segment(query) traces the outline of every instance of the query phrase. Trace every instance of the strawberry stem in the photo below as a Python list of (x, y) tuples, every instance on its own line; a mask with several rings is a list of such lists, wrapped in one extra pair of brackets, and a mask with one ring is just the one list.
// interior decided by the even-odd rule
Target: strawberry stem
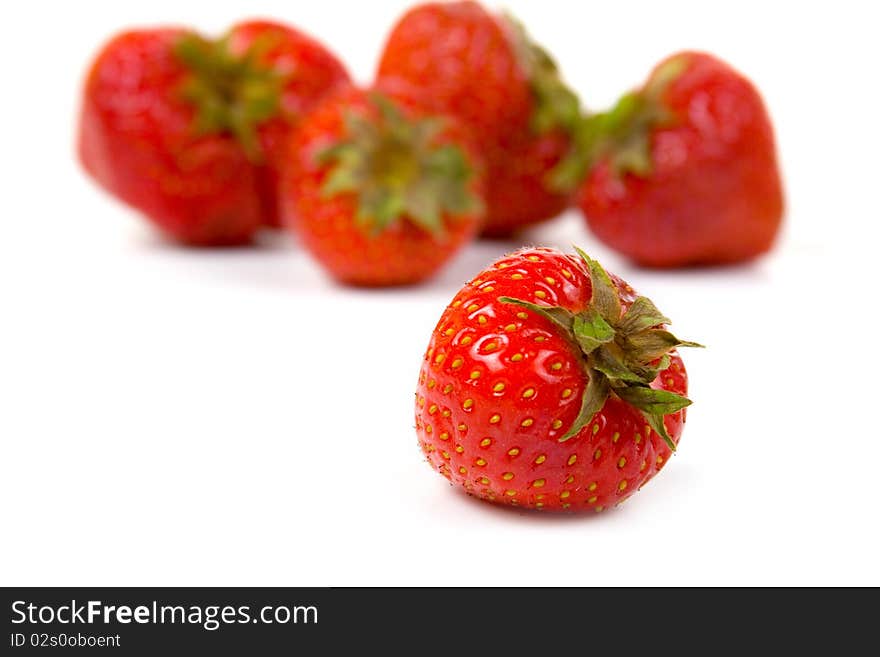
[(652, 169), (650, 135), (656, 127), (673, 124), (674, 118), (663, 104), (663, 95), (668, 87), (686, 68), (687, 60), (682, 56), (670, 60), (654, 72), (644, 88), (623, 95), (610, 110), (589, 114), (583, 114), (572, 131), (574, 145), (568, 156), (549, 173), (549, 180), (551, 187), (561, 190), (571, 189), (582, 181), (592, 167), (602, 160), (608, 158), (614, 173), (619, 176), (628, 173), (641, 177), (647, 177)]
[(375, 115), (349, 111), (345, 117), (346, 137), (322, 151), (317, 156), (320, 162), (333, 166), (321, 190), (326, 198), (348, 193), (355, 194), (358, 200), (357, 223), (368, 234), (377, 234), (404, 218), (439, 238), (444, 234), (444, 214), (458, 215), (481, 210), (480, 200), (468, 189), (473, 173), (463, 151), (456, 145), (437, 143), (443, 128), (442, 118), (407, 119), (389, 98), (374, 92), (369, 99), (376, 111)]
[(665, 426), (663, 417), (677, 412), (692, 403), (688, 398), (672, 392), (650, 387), (658, 374), (669, 365), (669, 353), (679, 347), (702, 347), (697, 343), (680, 340), (662, 327), (670, 321), (659, 312), (651, 301), (644, 297), (637, 297), (627, 310), (623, 313), (617, 288), (600, 264), (575, 247), (584, 263), (592, 284), (592, 294), (589, 305), (577, 314), (559, 306), (543, 306), (510, 297), (500, 297), (499, 302), (521, 306), (552, 322), (567, 339), (579, 349), (588, 384), (584, 392), (578, 417), (558, 441), (563, 443), (578, 434), (604, 406), (609, 396), (614, 395), (639, 411), (672, 451), (676, 448)]
[(279, 113), (282, 90), (288, 79), (260, 61), (263, 52), (269, 44), (267, 38), (257, 39), (244, 54), (235, 54), (230, 50), (228, 36), (212, 41), (195, 34), (189, 34), (178, 40), (174, 53), (190, 72), (181, 89), (183, 98), (196, 108), (195, 127), (199, 134), (225, 133), (234, 136), (241, 144), (252, 161), (261, 162), (263, 156), (258, 142), (257, 133), (258, 126)]
[[(556, 131), (560, 132), (567, 137), (570, 143), (570, 152), (562, 162), (574, 161), (577, 151), (578, 134), (584, 120), (584, 116), (579, 97), (565, 82), (555, 61), (548, 51), (531, 39), (523, 24), (507, 11), (503, 16), (512, 36), (513, 43), (518, 59), (528, 78), (533, 102), (533, 109), (531, 117), (531, 131), (537, 135), (544, 135)], [(550, 185), (560, 193), (568, 193), (574, 190), (580, 181), (572, 176), (566, 177), (551, 171)]]
[(531, 39), (523, 24), (510, 13), (505, 11), (503, 17), (509, 27), (518, 59), (528, 78), (535, 105), (532, 117), (532, 130), (539, 135), (558, 129), (569, 136), (573, 135), (581, 119), (581, 104), (578, 96), (563, 80), (556, 62), (546, 49)]

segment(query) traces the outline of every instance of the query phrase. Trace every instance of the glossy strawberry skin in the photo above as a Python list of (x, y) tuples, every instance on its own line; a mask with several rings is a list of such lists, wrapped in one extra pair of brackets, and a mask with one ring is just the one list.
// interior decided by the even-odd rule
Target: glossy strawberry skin
[(262, 224), (277, 225), (276, 195), (278, 159), (297, 117), (346, 76), (340, 65), (322, 47), (290, 28), (266, 22), (250, 22), (234, 27), (229, 46), (243, 53), (254, 40), (268, 36), (274, 45), (264, 53), (266, 64), (283, 73), (297, 71), (283, 89), (280, 114), (259, 126), (259, 137), (263, 152), (256, 160), (229, 133), (200, 134), (196, 127), (196, 111), (182, 92), (190, 73), (174, 52), (178, 42), (193, 32), (177, 28), (128, 31), (111, 40), (97, 56), (85, 80), (78, 138), (78, 155), (86, 171), (109, 192), (144, 213), (167, 237), (185, 244), (200, 246), (237, 245), (247, 243)]
[(571, 195), (553, 192), (546, 183), (547, 174), (565, 155), (569, 146), (568, 139), (560, 135), (540, 136), (534, 134), (530, 127), (534, 108), (529, 78), (516, 53), (510, 26), (485, 11), (477, 2), (425, 3), (410, 9), (395, 26), (386, 43), (377, 72), (377, 78), (398, 78), (422, 89), (429, 110), (453, 114), (471, 130), (474, 139), (487, 161), (487, 215), (484, 233), (496, 236), (507, 236), (519, 228), (554, 217), (567, 207)]
[(183, 243), (194, 245), (233, 245), (247, 242), (261, 224), (262, 212), (258, 195), (256, 172), (242, 149), (232, 137), (224, 135), (199, 136), (193, 131), (194, 109), (177, 94), (188, 73), (174, 54), (175, 43), (188, 32), (179, 28), (125, 32), (109, 42), (95, 60), (85, 84), (79, 134), (79, 157), (86, 170), (108, 191), (142, 212), (167, 235)]
[[(475, 212), (445, 218), (446, 234), (439, 238), (403, 219), (379, 234), (371, 234), (356, 224), (357, 198), (351, 193), (327, 196), (321, 191), (330, 173), (330, 166), (319, 161), (319, 153), (346, 137), (345, 114), (352, 112), (376, 118), (376, 110), (369, 100), (372, 93), (377, 92), (390, 100), (409, 117), (424, 117), (423, 104), (414, 100), (412, 88), (395, 85), (364, 90), (353, 87), (340, 91), (323, 102), (304, 120), (290, 141), (286, 168), (281, 185), (281, 202), (285, 225), (295, 232), (307, 250), (337, 280), (346, 284), (371, 287), (414, 284), (430, 277), (475, 235), (482, 223), (482, 212)], [(483, 198), (482, 162), (467, 133), (451, 118), (443, 117), (445, 128), (436, 143), (456, 145), (464, 151), (474, 173), (470, 188), (476, 197)]]
[[(565, 442), (558, 441), (576, 419), (587, 382), (578, 350), (547, 320), (497, 299), (504, 295), (541, 304), (558, 305), (575, 312), (584, 308), (591, 296), (591, 282), (580, 260), (548, 248), (520, 250), (494, 263), (463, 288), (447, 308), (433, 332), (422, 365), (416, 393), (416, 428), (421, 448), (430, 464), (451, 482), (472, 494), (493, 502), (547, 510), (600, 511), (627, 499), (662, 468), (672, 452), (638, 411), (612, 396), (589, 424)], [(684, 395), (687, 391), (687, 374), (679, 355), (673, 352), (670, 365), (651, 386)], [(665, 417), (665, 427), (676, 445), (682, 433), (686, 410)], [(624, 308), (636, 297), (633, 289), (613, 275)]]
[(534, 135), (531, 130), (522, 130), (505, 136), (501, 139), (502, 155), (493, 159), (494, 167), (490, 170), (491, 184), (487, 187), (488, 219), (482, 234), (488, 237), (508, 238), (520, 229), (556, 217), (569, 207), (572, 195), (554, 191), (547, 184), (548, 173), (564, 158), (569, 148), (569, 139), (558, 130), (544, 135)]
[(686, 70), (666, 88), (661, 101), (672, 117), (669, 126), (655, 128), (650, 136), (652, 171), (645, 178), (633, 174), (615, 175), (607, 159), (597, 164), (578, 193), (578, 202), (595, 234), (603, 241), (641, 265), (659, 267), (724, 264), (749, 260), (771, 249), (782, 220), (784, 202), (771, 122), (759, 93), (745, 77), (711, 55), (689, 52), (672, 56), (686, 58)]
[(266, 42), (266, 47), (262, 49), (261, 61), (287, 79), (282, 93), (280, 114), (259, 126), (259, 136), (264, 162), (257, 170), (265, 225), (280, 228), (281, 220), (277, 202), (280, 172), (287, 154), (287, 141), (295, 125), (326, 96), (338, 88), (350, 84), (350, 78), (345, 68), (335, 55), (314, 39), (292, 27), (264, 20), (256, 20), (238, 23), (230, 31), (230, 50), (243, 54), (256, 42)]

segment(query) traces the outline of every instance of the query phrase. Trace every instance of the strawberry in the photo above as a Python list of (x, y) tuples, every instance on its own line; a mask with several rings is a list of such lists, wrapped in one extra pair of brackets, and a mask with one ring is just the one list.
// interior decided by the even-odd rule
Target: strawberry
[(663, 468), (679, 440), (685, 419), (687, 374), (676, 347), (699, 345), (679, 340), (665, 329), (666, 319), (647, 298), (637, 296), (630, 286), (581, 252), (577, 258), (549, 248), (524, 248), (497, 261), (460, 290), (439, 320), (424, 357), (416, 394), (416, 429), (423, 453), (442, 475), (471, 494), (493, 502), (550, 510), (601, 510), (624, 501)]
[(291, 28), (268, 22), (245, 22), (234, 27), (225, 37), (212, 42), (189, 30), (175, 28), (128, 31), (111, 40), (97, 56), (85, 81), (79, 129), (79, 157), (86, 170), (108, 191), (144, 213), (168, 237), (190, 245), (228, 245), (246, 243), (262, 224), (278, 224), (275, 206), (278, 167), (290, 133), (300, 116), (331, 90), (349, 79), (340, 63), (317, 42)]
[(386, 43), (378, 69), (378, 78), (400, 78), (424, 90), (430, 109), (455, 115), (470, 129), (487, 162), (487, 215), (484, 234), (504, 236), (526, 225), (552, 218), (566, 208), (575, 185), (552, 186), (549, 175), (571, 149), (571, 134), (577, 125), (580, 112), (578, 97), (563, 84), (554, 61), (542, 48), (530, 41), (524, 29), (509, 16), (493, 16), (475, 2), (425, 3), (410, 9), (395, 26)]
[(611, 111), (588, 118), (579, 132), (581, 166), (588, 162), (593, 166), (578, 194), (578, 203), (594, 233), (603, 241), (641, 265), (659, 267), (724, 264), (748, 260), (769, 250), (778, 232), (783, 214), (783, 196), (771, 123), (759, 93), (747, 79), (719, 59), (705, 53), (683, 52), (668, 58), (655, 69), (642, 89), (626, 95)]
[(418, 103), (402, 91), (377, 87), (370, 90), (351, 88), (328, 98), (303, 121), (291, 140), (281, 196), (285, 221), (295, 229), (303, 245), (330, 274), (343, 283), (368, 287), (417, 283), (435, 272), (476, 233), (482, 220), (482, 164), (466, 133), (451, 118), (425, 115)]

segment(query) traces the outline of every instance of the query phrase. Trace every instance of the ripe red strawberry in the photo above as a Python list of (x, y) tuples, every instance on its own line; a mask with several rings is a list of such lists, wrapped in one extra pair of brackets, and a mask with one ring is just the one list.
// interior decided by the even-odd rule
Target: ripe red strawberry
[(643, 88), (624, 97), (611, 112), (587, 120), (584, 152), (595, 164), (579, 192), (579, 203), (593, 232), (602, 240), (641, 265), (661, 267), (731, 263), (750, 259), (769, 250), (778, 232), (784, 204), (771, 123), (758, 91), (748, 80), (725, 63), (706, 53), (682, 52), (667, 59), (654, 70)]
[(276, 198), (277, 170), (287, 137), (303, 112), (348, 78), (340, 63), (317, 42), (293, 29), (266, 21), (237, 24), (224, 38), (211, 42), (188, 30), (168, 28), (125, 32), (109, 42), (95, 59), (85, 83), (79, 131), (79, 156), (86, 170), (111, 193), (141, 211), (169, 237), (191, 245), (245, 244), (262, 224), (277, 224)]
[(637, 296), (631, 287), (582, 253), (576, 258), (548, 248), (526, 248), (500, 259), (466, 285), (447, 307), (431, 337), (420, 374), (416, 396), (416, 428), (420, 444), (430, 463), (453, 483), (489, 501), (541, 509), (601, 510), (624, 501), (661, 469), (679, 440), (685, 419), (687, 375), (675, 347), (697, 345), (679, 340), (663, 328), (668, 321), (647, 298)]
[(339, 281), (353, 285), (378, 286), (415, 283), (429, 277), (478, 231), (483, 215), (481, 161), (459, 126), (449, 117), (425, 116), (408, 95), (380, 88), (369, 91), (351, 88), (326, 100), (303, 121), (291, 140), (288, 162), (282, 185), (282, 207), (286, 223), (294, 227), (304, 246)]
[(453, 114), (472, 130), (475, 140), (487, 159), (487, 217), (484, 233), (503, 236), (523, 226), (554, 217), (567, 207), (574, 185), (558, 189), (550, 184), (550, 173), (565, 156), (571, 145), (570, 134), (577, 124), (580, 110), (578, 98), (562, 82), (555, 64), (545, 51), (530, 41), (520, 25), (507, 16), (492, 16), (475, 2), (426, 3), (410, 9), (397, 24), (388, 39), (377, 71), (380, 78), (400, 78), (422, 89), (432, 110)]

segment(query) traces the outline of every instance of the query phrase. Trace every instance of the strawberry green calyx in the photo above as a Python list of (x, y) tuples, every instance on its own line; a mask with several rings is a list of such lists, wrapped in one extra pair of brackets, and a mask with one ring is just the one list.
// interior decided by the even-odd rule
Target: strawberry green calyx
[(287, 78), (259, 61), (268, 43), (266, 39), (258, 39), (244, 54), (235, 54), (230, 50), (228, 36), (212, 41), (195, 34), (188, 34), (177, 41), (174, 54), (190, 72), (182, 87), (182, 97), (196, 108), (195, 127), (200, 134), (226, 133), (236, 137), (251, 159), (259, 162), (262, 158), (257, 137), (257, 129), (261, 123), (277, 115), (281, 110), (280, 98)]
[(652, 171), (651, 152), (651, 133), (655, 128), (673, 124), (675, 117), (665, 108), (662, 97), (668, 86), (683, 73), (687, 65), (687, 57), (681, 56), (669, 60), (653, 74), (643, 89), (624, 94), (611, 110), (583, 116), (574, 132), (575, 145), (570, 155), (551, 172), (550, 185), (558, 189), (568, 189), (579, 184), (591, 167), (607, 157), (616, 176), (631, 173), (640, 177), (647, 177)]
[(691, 404), (689, 399), (668, 391), (651, 388), (651, 384), (660, 372), (669, 366), (669, 352), (679, 347), (702, 347), (697, 343), (680, 340), (662, 326), (670, 322), (647, 297), (637, 297), (624, 313), (616, 286), (600, 264), (576, 248), (587, 267), (592, 282), (592, 298), (586, 308), (576, 314), (560, 306), (544, 306), (508, 297), (500, 297), (499, 301), (521, 306), (553, 322), (572, 343), (578, 346), (583, 358), (583, 366), (589, 381), (583, 396), (580, 412), (572, 425), (558, 441), (565, 442), (580, 432), (604, 406), (609, 396), (614, 395), (639, 410), (649, 424), (674, 452), (675, 446), (666, 429), (663, 418)]
[(374, 92), (369, 99), (377, 111), (375, 117), (350, 111), (345, 118), (346, 138), (318, 153), (319, 162), (333, 166), (322, 188), (323, 195), (328, 198), (344, 193), (356, 194), (358, 204), (355, 220), (365, 232), (375, 235), (404, 218), (438, 238), (444, 235), (444, 216), (454, 216), (481, 211), (481, 202), (468, 187), (474, 174), (462, 149), (456, 145), (438, 143), (438, 137), (443, 129), (443, 120), (436, 117), (409, 119), (385, 96)]
[(539, 135), (558, 129), (573, 138), (581, 120), (581, 105), (578, 96), (562, 79), (556, 62), (544, 48), (531, 40), (522, 23), (509, 14), (505, 14), (504, 18), (511, 29), (517, 56), (528, 77), (535, 105), (532, 117), (532, 130)]

